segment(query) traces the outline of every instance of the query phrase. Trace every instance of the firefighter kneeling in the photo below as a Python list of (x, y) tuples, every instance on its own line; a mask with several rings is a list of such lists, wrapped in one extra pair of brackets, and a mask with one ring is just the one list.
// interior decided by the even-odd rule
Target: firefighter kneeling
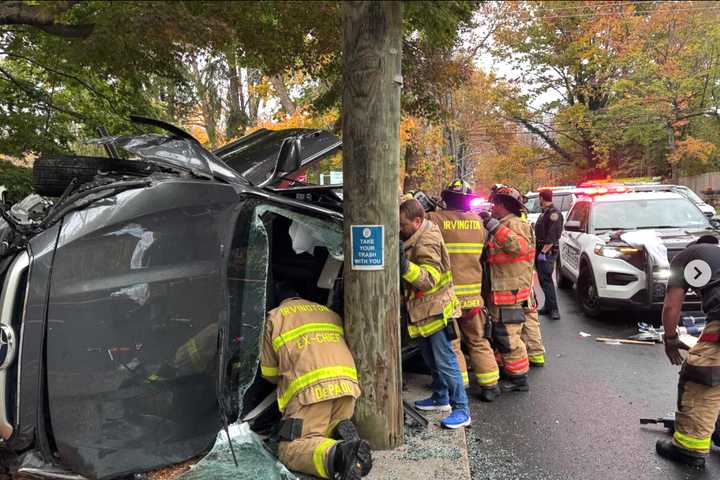
[(524, 198), (516, 189), (500, 185), (491, 195), (490, 200), (493, 204), (492, 213), (483, 212), (481, 216), (489, 236), (486, 246), (490, 277), (489, 311), (493, 322), (493, 343), (502, 358), (507, 380), (500, 383), (503, 391), (529, 391), (527, 376), (529, 361), (525, 345), (521, 338), (522, 329), (526, 314), (535, 309), (532, 298), (532, 280), (534, 264), (534, 248), (533, 233), (529, 224), (520, 218)]
[(280, 431), (279, 460), (292, 470), (328, 479), (354, 480), (368, 474), (372, 465), (369, 443), (360, 439), (354, 424), (350, 420), (354, 412), (356, 398), (360, 395), (354, 360), (345, 342), (342, 319), (325, 306), (302, 299), (284, 283), (276, 287), (279, 306), (268, 313), (261, 357), (261, 375), (278, 386), (278, 406), (283, 415)]

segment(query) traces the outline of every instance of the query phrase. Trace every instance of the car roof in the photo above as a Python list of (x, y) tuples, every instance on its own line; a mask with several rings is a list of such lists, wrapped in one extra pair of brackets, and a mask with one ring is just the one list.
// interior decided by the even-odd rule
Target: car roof
[[(592, 196), (593, 203), (602, 203), (628, 201), (639, 200), (660, 200), (683, 199), (687, 200), (687, 198), (681, 194), (667, 191), (646, 191), (642, 192), (638, 192), (616, 193)], [(586, 197), (581, 197), (582, 201)]]

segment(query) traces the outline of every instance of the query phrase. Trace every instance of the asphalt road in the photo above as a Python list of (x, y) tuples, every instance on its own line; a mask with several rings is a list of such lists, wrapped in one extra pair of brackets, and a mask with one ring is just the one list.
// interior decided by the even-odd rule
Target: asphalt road
[[(609, 314), (599, 319), (588, 319), (580, 312), (571, 292), (559, 292), (561, 320), (555, 322), (542, 316), (542, 331), (547, 351), (545, 368), (530, 370), (530, 392), (505, 394), (492, 405), (472, 400), (473, 427), (467, 431), (473, 479), (513, 480), (528, 479), (604, 479), (720, 479), (720, 449), (713, 447), (705, 472), (673, 464), (655, 454), (655, 441), (667, 434), (661, 426), (639, 426), (640, 417), (659, 417), (675, 410), (678, 368), (670, 365), (661, 346), (609, 345), (595, 342), (597, 336), (621, 338), (637, 333), (637, 322), (649, 320), (650, 315), (639, 313)], [(593, 334), (585, 339), (579, 335), (580, 331)]]

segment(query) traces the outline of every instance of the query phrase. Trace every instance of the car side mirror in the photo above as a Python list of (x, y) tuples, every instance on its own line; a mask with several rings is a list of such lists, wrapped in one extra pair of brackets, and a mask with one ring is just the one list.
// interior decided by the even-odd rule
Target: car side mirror
[(267, 185), (277, 178), (291, 173), (299, 169), (302, 163), (302, 136), (288, 137), (283, 141), (275, 163), (275, 167), (272, 174), (263, 182), (258, 186), (262, 187)]
[(302, 153), (301, 137), (292, 137), (294, 138), (289, 138), (284, 141), (278, 156), (278, 165), (277, 169), (279, 174), (287, 174), (299, 169), (301, 167)]
[(564, 227), (566, 231), (581, 232), (581, 225), (580, 221), (576, 220), (570, 220), (565, 223)]
[(720, 230), (720, 219), (716, 218), (713, 218), (709, 220), (709, 221), (712, 227), (716, 230)]

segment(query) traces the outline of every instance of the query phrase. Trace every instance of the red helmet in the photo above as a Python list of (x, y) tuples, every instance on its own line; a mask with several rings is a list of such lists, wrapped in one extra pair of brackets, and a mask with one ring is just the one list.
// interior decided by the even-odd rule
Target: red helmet
[(502, 198), (503, 199), (508, 199), (516, 205), (518, 209), (523, 210), (525, 202), (525, 198), (518, 190), (513, 187), (502, 185), (494, 186), (489, 199), (490, 202), (495, 203)]

